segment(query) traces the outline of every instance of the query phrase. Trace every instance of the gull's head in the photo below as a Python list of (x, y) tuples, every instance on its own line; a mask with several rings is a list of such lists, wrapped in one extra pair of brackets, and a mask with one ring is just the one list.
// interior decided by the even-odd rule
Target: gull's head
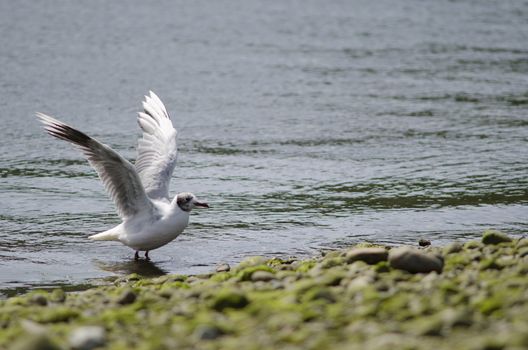
[(180, 209), (184, 211), (189, 212), (193, 209), (196, 208), (209, 208), (209, 205), (205, 202), (199, 201), (194, 194), (187, 192), (182, 192), (184, 193), (179, 193), (177, 196), (177, 203)]

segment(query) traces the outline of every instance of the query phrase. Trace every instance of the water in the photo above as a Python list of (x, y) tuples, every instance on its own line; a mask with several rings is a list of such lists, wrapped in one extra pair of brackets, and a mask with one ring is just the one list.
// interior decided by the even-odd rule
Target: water
[[(0, 100), (2, 128), (0, 142), (0, 289), (12, 291), (26, 288), (94, 283), (99, 278), (137, 272), (148, 275), (212, 271), (219, 261), (236, 262), (248, 255), (305, 256), (322, 249), (363, 241), (415, 244), (419, 238), (429, 238), (436, 244), (476, 237), (487, 227), (522, 236), (527, 230), (528, 188), (528, 3), (524, 1), (493, 2), (473, 1), (337, 1), (330, 3), (323, 1), (159, 1), (100, 1), (84, 4), (67, 1), (0, 1)], [(36, 110), (51, 114), (102, 140), (133, 161), (139, 130), (134, 119), (142, 97), (150, 88), (163, 98), (179, 131), (179, 164), (173, 176), (171, 192), (190, 191), (211, 203), (212, 209), (193, 213), (190, 226), (176, 241), (151, 253), (153, 263), (133, 263), (131, 249), (111, 242), (90, 242), (85, 238), (120, 222), (99, 180), (79, 152), (45, 134), (32, 115)]]

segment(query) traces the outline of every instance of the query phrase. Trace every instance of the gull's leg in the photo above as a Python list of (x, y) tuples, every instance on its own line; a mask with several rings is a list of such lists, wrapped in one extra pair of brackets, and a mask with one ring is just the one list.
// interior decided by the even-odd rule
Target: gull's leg
[(134, 256), (134, 260), (136, 261), (139, 260), (139, 251), (136, 251)]
[(150, 261), (150, 259), (148, 255), (149, 251), (146, 251), (145, 254), (145, 259), (148, 261)]

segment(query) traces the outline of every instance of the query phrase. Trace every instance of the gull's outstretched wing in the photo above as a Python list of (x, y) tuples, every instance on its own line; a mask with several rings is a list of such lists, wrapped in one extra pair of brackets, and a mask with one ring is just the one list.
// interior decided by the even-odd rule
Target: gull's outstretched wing
[(147, 196), (134, 166), (127, 160), (122, 157), (108, 146), (103, 144), (81, 132), (47, 115), (38, 112), (36, 115), (44, 125), (48, 133), (53, 136), (72, 143), (80, 148), (87, 158), (92, 167), (96, 170), (106, 189), (112, 198), (117, 208), (118, 214), (123, 218), (130, 217), (140, 212), (153, 210), (152, 204)]
[(138, 122), (143, 132), (138, 142), (136, 168), (146, 192), (147, 196), (153, 199), (168, 199), (169, 195), (168, 190), (171, 176), (175, 167), (177, 158), (176, 130), (173, 126), (165, 107), (157, 95), (150, 91), (143, 104), (144, 112), (138, 113)]

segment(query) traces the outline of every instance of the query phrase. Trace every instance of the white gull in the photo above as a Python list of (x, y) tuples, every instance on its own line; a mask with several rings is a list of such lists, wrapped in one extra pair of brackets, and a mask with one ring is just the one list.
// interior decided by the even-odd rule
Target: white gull
[(89, 236), (93, 240), (118, 241), (135, 250), (135, 260), (139, 258), (139, 251), (145, 251), (145, 259), (149, 259), (148, 252), (170, 242), (183, 232), (188, 224), (191, 210), (195, 208), (209, 208), (208, 204), (200, 201), (191, 193), (186, 192), (177, 194), (171, 201), (168, 190), (170, 179), (176, 164), (177, 157), (176, 132), (164, 105), (157, 95), (150, 91), (143, 104), (144, 112), (138, 112), (138, 122), (142, 130), (142, 138), (138, 140), (137, 157), (135, 166), (108, 146), (50, 116), (40, 113), (36, 114), (49, 134), (60, 139), (70, 142), (79, 147), (99, 176), (115, 204), (122, 223), (104, 232)]

